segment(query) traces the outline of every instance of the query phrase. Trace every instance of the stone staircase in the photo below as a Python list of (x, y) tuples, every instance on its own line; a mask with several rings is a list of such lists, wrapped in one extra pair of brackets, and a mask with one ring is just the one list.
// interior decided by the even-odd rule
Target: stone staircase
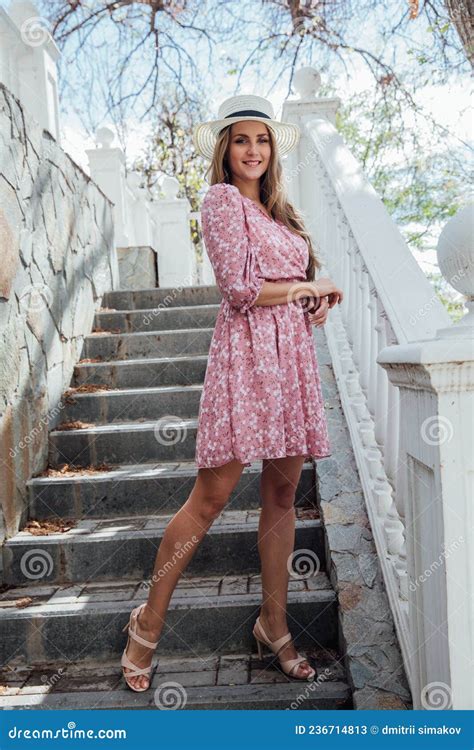
[[(158, 650), (159, 665), (150, 690), (138, 695), (124, 686), (119, 661), (126, 640), (121, 631), (132, 607), (146, 598), (146, 585), (166, 523), (188, 497), (197, 471), (193, 463), (198, 410), (211, 337), (221, 299), (217, 287), (108, 292), (96, 316), (94, 330), (84, 341), (83, 359), (77, 364), (58, 427), (50, 432), (49, 469), (29, 481), (30, 500), (28, 525), (3, 545), (5, 585), (0, 594), (0, 708), (161, 708), (167, 688), (178, 695), (178, 707), (216, 709), (352, 709), (352, 697), (339, 648), (338, 601), (326, 571), (324, 529), (318, 511), (315, 466), (305, 462), (297, 494), (296, 549), (309, 550), (320, 558), (320, 571), (311, 578), (290, 578), (288, 614), (296, 646), (314, 659), (320, 678), (314, 684), (287, 680), (268, 656), (259, 662), (251, 631), (261, 598), (257, 541), (260, 461), (246, 468), (226, 508), (200, 545), (173, 595)], [(156, 440), (157, 421), (166, 428), (167, 440)]]

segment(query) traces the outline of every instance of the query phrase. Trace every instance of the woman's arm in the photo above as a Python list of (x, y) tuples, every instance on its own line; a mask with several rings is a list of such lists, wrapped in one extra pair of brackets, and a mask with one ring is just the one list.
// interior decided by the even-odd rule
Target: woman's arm
[(305, 289), (307, 294), (307, 284), (304, 282), (275, 282), (265, 281), (263, 284), (259, 294), (253, 304), (260, 306), (266, 306), (280, 304), (288, 304), (292, 299), (296, 299), (300, 296), (298, 293)]
[(287, 304), (302, 297), (313, 296), (317, 298), (331, 294), (334, 300), (330, 306), (341, 300), (343, 296), (342, 291), (337, 288), (331, 280), (325, 277), (317, 281), (310, 282), (306, 281), (294, 282), (276, 282), (264, 281), (257, 298), (254, 300), (253, 305), (266, 306), (280, 304)]

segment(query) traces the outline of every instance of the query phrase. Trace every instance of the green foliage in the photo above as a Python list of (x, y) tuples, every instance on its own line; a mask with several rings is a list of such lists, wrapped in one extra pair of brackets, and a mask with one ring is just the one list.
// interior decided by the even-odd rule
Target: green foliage
[[(185, 106), (180, 107), (177, 103), (172, 110), (170, 101), (163, 98), (163, 110), (157, 113), (153, 130), (154, 134), (145, 147), (145, 155), (136, 162), (133, 168), (144, 175), (144, 181), (153, 196), (157, 198), (163, 197), (159, 185), (159, 179), (164, 174), (175, 177), (180, 185), (179, 196), (188, 198), (192, 212), (199, 211), (202, 191), (206, 182), (205, 173), (208, 164), (200, 157), (195, 152), (191, 137), (193, 124), (200, 119), (204, 119), (203, 115)], [(202, 253), (200, 232), (197, 220), (191, 220), (191, 235), (198, 257)]]
[(461, 319), (467, 313), (463, 300), (459, 298), (461, 296), (452, 289), (441, 274), (428, 273), (427, 276), (433, 285), (439, 299), (445, 307), (453, 322), (454, 323)]

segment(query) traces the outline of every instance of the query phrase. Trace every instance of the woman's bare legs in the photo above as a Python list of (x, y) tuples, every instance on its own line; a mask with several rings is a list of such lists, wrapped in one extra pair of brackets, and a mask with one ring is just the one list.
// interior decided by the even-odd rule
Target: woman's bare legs
[[(137, 625), (137, 634), (152, 642), (158, 641), (164, 622), (170, 599), (181, 574), (189, 563), (203, 537), (226, 505), (230, 495), (240, 478), (244, 465), (234, 460), (220, 467), (199, 469), (195, 483), (187, 501), (172, 518), (166, 528), (157, 553), (147, 603), (140, 613)], [(130, 638), (127, 655), (138, 668), (146, 667), (151, 663), (153, 652)], [(129, 679), (133, 686), (147, 688), (149, 681), (144, 674)]]
[[(288, 561), (294, 550), (295, 538), (295, 518), (294, 499), (304, 461), (304, 456), (294, 456), (276, 459), (263, 460), (261, 482), (262, 508), (259, 525), (258, 546), (262, 571), (262, 592), (263, 596), (260, 619), (267, 636), (273, 641), (285, 635), (289, 630), (287, 622), (287, 597), (289, 577)], [(283, 660), (296, 658), (297, 652), (291, 641), (280, 652), (279, 657)], [(295, 676), (306, 677), (312, 671), (308, 662), (301, 662), (295, 672)]]

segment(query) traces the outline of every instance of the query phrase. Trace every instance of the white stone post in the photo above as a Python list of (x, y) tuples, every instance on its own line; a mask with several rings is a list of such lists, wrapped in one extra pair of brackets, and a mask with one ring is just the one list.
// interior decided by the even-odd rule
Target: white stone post
[(474, 418), (474, 334), (473, 317), (474, 261), (473, 244), (474, 206), (468, 206), (449, 221), (438, 240), (438, 256), (440, 269), (449, 283), (468, 298), (469, 311), (464, 319), (448, 328), (438, 329), (434, 339), (388, 347), (381, 351), (377, 360), (386, 370), (390, 381), (400, 389), (400, 451), (398, 478), (404, 496), (408, 571), (409, 618), (412, 653), (412, 686), (414, 709), (446, 708), (470, 710), (474, 709), (474, 540), (473, 536)]
[(317, 117), (325, 118), (335, 125), (335, 121), (337, 110), (340, 104), (340, 98), (321, 97), (316, 96), (321, 84), (320, 74), (314, 68), (302, 68), (295, 73), (294, 80), (294, 86), (299, 95), (299, 99), (285, 101), (282, 110), (282, 120), (298, 125), (301, 131), (301, 137), (297, 147), (284, 160), (284, 168), (285, 180), (290, 200), (304, 213), (306, 226), (312, 235), (316, 234), (314, 227), (315, 214), (314, 209), (314, 200), (317, 187), (317, 177), (313, 169), (318, 157), (318, 153), (305, 127), (306, 123)]
[(190, 219), (191, 207), (187, 198), (177, 198), (180, 183), (173, 177), (163, 176), (160, 186), (164, 197), (155, 203), (156, 208), (154, 218), (156, 225), (156, 246), (158, 250), (158, 261), (161, 287), (191, 286), (195, 277), (196, 267), (195, 253), (190, 233)]
[(130, 243), (130, 233), (128, 222), (126, 199), (126, 183), (125, 158), (121, 147), (111, 147), (115, 136), (114, 131), (107, 127), (102, 127), (97, 130), (96, 139), (98, 145), (97, 149), (87, 149), (86, 153), (88, 157), (91, 177), (104, 193), (114, 204), (114, 223), (116, 243), (116, 247), (127, 247)]
[(60, 143), (58, 91), (56, 62), (60, 55), (59, 50), (52, 38), (46, 19), (42, 17), (34, 3), (23, 0), (13, 0), (7, 12), (0, 8), (0, 81), (19, 99), (21, 103), (38, 122), (47, 131)]

